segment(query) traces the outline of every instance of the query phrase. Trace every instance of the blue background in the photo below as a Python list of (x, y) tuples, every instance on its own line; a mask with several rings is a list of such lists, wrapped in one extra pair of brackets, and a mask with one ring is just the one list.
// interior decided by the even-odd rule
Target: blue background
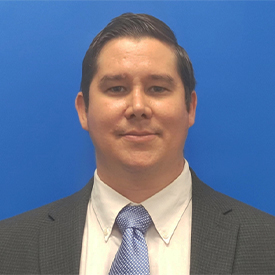
[(71, 194), (83, 187), (93, 174), (95, 167), (94, 150), (87, 133), (80, 127), (74, 105), (74, 100), (79, 88), (81, 77), (81, 64), (85, 53), (94, 36), (114, 17), (126, 12), (149, 13), (166, 22), (175, 32), (179, 42), (188, 52), (193, 63), (197, 82), (198, 105), (196, 123), (190, 130), (185, 152), (185, 156), (200, 178), (215, 189), (272, 214), (275, 214), (274, 186), (275, 180), (274, 164), (275, 160), (275, 91), (275, 2), (221, 1), (173, 1), (169, 2), (145, 1), (134, 2), (120, 1), (84, 2), (64, 1), (19, 2), (0, 2), (0, 132), (0, 220), (48, 203)]

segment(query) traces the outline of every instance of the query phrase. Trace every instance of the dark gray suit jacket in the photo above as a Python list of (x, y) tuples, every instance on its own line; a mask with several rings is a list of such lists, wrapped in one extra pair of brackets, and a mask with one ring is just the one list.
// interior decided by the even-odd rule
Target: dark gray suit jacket
[[(275, 217), (269, 215), (215, 191), (199, 180), (192, 170), (193, 192), (192, 236), (191, 253), (191, 274), (275, 274)], [(80, 262), (82, 239), (87, 207), (93, 184), (92, 179), (82, 190), (71, 196), (42, 207), (0, 222), (0, 274), (78, 274)]]

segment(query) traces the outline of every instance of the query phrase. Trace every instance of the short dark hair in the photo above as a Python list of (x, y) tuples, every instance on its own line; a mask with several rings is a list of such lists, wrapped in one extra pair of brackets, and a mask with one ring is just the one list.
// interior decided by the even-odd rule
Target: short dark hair
[(192, 64), (186, 52), (177, 42), (177, 40), (172, 30), (162, 21), (150, 15), (142, 14), (125, 13), (113, 19), (101, 32), (99, 32), (90, 45), (83, 60), (82, 67), (81, 91), (82, 91), (86, 108), (88, 108), (89, 98), (89, 88), (94, 76), (97, 72), (97, 59), (102, 49), (106, 43), (113, 39), (124, 37), (131, 37), (135, 38), (150, 37), (155, 38), (167, 44), (173, 48), (176, 54), (178, 71), (185, 89), (185, 99), (188, 112), (191, 100), (191, 94), (195, 87), (196, 83)]

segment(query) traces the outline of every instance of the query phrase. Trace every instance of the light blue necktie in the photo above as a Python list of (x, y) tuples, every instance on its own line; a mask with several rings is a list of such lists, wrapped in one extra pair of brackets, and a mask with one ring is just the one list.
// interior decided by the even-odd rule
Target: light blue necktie
[(144, 236), (152, 221), (150, 216), (144, 207), (140, 205), (136, 206), (132, 206), (126, 205), (119, 213), (116, 219), (116, 222), (122, 234), (122, 241), (118, 251), (113, 262), (110, 270), (109, 275), (126, 275), (124, 274), (149, 275), (150, 273), (148, 251), (147, 245)]

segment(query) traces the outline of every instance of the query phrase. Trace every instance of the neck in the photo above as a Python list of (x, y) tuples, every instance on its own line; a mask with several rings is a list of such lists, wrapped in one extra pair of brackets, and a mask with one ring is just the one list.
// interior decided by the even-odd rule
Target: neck
[(121, 167), (115, 167), (115, 169), (108, 169), (108, 166), (97, 165), (97, 171), (98, 175), (103, 182), (122, 195), (127, 198), (131, 201), (136, 203), (140, 203), (157, 193), (166, 187), (176, 179), (180, 175), (183, 170), (184, 164), (184, 159), (182, 158), (177, 164), (173, 163), (172, 167), (167, 167), (167, 165), (162, 165), (165, 167), (161, 167), (139, 168), (140, 169), (135, 168), (123, 167), (122, 169), (118, 169)]

